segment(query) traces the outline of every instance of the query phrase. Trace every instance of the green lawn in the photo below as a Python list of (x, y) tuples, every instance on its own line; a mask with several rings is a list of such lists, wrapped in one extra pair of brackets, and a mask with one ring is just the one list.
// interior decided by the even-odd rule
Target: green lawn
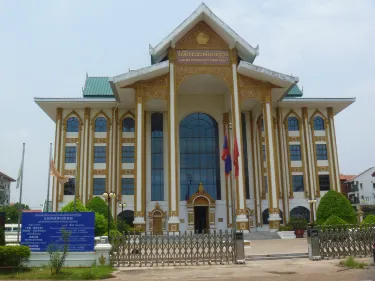
[(0, 269), (0, 280), (57, 280), (95, 280), (109, 278), (112, 276), (113, 269), (110, 267), (93, 267), (91, 268), (63, 268), (59, 275), (51, 275), (51, 272), (49, 268), (35, 268), (15, 270), (15, 273), (11, 270)]

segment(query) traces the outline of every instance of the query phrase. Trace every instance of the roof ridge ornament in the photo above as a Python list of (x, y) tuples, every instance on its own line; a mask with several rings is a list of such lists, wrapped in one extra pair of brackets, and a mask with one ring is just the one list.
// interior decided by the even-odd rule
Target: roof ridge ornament
[(149, 45), (149, 54), (152, 55), (154, 54), (154, 49), (150, 43)]

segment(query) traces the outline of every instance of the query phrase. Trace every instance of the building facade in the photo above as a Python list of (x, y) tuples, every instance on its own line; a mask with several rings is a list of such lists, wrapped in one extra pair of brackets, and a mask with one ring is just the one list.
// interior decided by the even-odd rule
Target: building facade
[(0, 173), (0, 206), (6, 206), (10, 204), (10, 196), (11, 192), (10, 187), (12, 182), (15, 182), (15, 180), (7, 175), (1, 172)]
[(371, 167), (358, 175), (353, 177), (345, 183), (348, 192), (347, 194), (348, 198), (353, 205), (375, 205), (375, 167)]
[[(36, 103), (56, 122), (54, 159), (59, 172), (72, 178), (64, 187), (53, 181), (53, 211), (58, 210), (73, 199), (75, 177), (77, 176), (77, 195), (84, 203), (94, 196), (101, 196), (105, 190), (117, 194), (111, 205), (112, 212), (132, 219), (135, 226), (142, 230), (158, 232), (164, 230), (174, 231), (220, 229), (232, 227), (234, 221), (238, 229), (246, 230), (251, 227), (275, 229), (292, 215), (299, 214), (315, 219), (315, 203), (329, 189), (340, 190), (339, 170), (334, 120), (334, 116), (352, 103), (355, 99), (303, 98), (297, 84), (298, 78), (261, 67), (253, 63), (259, 51), (250, 45), (215, 15), (205, 4), (201, 4), (195, 12), (155, 47), (150, 47), (151, 65), (113, 77), (87, 77), (81, 98), (35, 98)], [(236, 142), (239, 151), (238, 162), (238, 175), (225, 176), (221, 154), (225, 134), (232, 154)], [(126, 202), (127, 206), (123, 212), (117, 202)]]

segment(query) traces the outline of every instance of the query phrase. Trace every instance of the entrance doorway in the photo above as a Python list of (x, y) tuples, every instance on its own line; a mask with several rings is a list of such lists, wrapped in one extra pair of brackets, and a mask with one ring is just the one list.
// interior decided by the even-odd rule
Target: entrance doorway
[(208, 231), (209, 226), (208, 215), (208, 206), (195, 206), (194, 209), (194, 228), (196, 233), (207, 233)]
[(162, 214), (159, 212), (155, 212), (153, 216), (153, 233), (156, 234), (162, 234)]

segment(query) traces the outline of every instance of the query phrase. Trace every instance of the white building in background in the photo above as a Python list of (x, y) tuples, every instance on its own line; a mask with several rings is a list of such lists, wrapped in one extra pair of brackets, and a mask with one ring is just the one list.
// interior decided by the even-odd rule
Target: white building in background
[(10, 187), (12, 182), (15, 182), (15, 180), (7, 175), (1, 172), (0, 173), (0, 206), (6, 206), (10, 204), (10, 192), (11, 194)]
[[(81, 98), (35, 98), (35, 102), (56, 124), (54, 159), (59, 172), (72, 178), (64, 187), (53, 180), (53, 211), (59, 210), (74, 198), (74, 191), (84, 204), (94, 196), (102, 196), (103, 192), (114, 192), (116, 196), (112, 202), (111, 210), (115, 214), (123, 213), (117, 202), (126, 202), (128, 207), (124, 211), (138, 229), (157, 232), (167, 229), (171, 231), (225, 229), (237, 224), (237, 228), (245, 230), (254, 227), (261, 229), (277, 229), (282, 221), (289, 221), (290, 216), (299, 215), (314, 219), (315, 213), (314, 203), (330, 189), (340, 191), (340, 182), (334, 116), (354, 102), (355, 98), (330, 98), (322, 91), (323, 98), (305, 98), (297, 85), (298, 77), (280, 73), (254, 64), (260, 50), (250, 45), (211, 11), (204, 3), (154, 48), (150, 46), (151, 65), (112, 77), (87, 77)], [(237, 179), (233, 173), (226, 179), (224, 162), (220, 159), (225, 135), (229, 136), (228, 143), (233, 158), (233, 144), (237, 142), (239, 150)], [(236, 212), (236, 222), (232, 221), (232, 211)], [(77, 175), (77, 189), (73, 189)], [(232, 207), (232, 194), (235, 199)], [(155, 24), (149, 29), (157, 28)]]
[(353, 178), (346, 182), (346, 185), (348, 185), (348, 198), (352, 204), (375, 204), (375, 167), (371, 167)]

